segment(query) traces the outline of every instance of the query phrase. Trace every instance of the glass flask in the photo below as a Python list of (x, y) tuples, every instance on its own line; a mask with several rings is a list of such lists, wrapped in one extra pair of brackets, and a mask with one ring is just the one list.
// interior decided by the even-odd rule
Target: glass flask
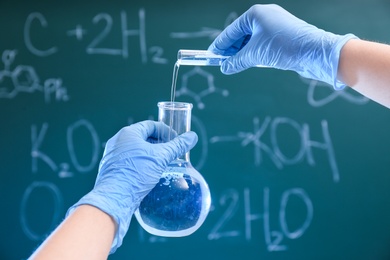
[[(136, 218), (140, 225), (148, 232), (153, 235), (169, 237), (180, 237), (189, 235), (196, 231), (203, 223), (209, 212), (211, 201), (210, 192), (207, 183), (199, 172), (191, 165), (189, 152), (188, 152), (170, 163), (163, 173), (158, 184), (154, 188), (143, 200), (135, 213)], [(158, 102), (158, 120), (169, 126), (169, 136), (168, 141), (185, 132), (190, 131), (192, 104), (180, 102)]]

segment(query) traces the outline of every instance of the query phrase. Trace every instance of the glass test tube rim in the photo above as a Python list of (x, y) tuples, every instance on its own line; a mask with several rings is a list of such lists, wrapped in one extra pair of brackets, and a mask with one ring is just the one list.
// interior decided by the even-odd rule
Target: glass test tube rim
[(169, 101), (161, 101), (163, 102), (158, 102), (157, 106), (160, 108), (166, 109), (169, 110), (188, 110), (193, 108), (193, 104), (191, 103), (184, 102), (180, 102), (174, 101), (175, 102)]

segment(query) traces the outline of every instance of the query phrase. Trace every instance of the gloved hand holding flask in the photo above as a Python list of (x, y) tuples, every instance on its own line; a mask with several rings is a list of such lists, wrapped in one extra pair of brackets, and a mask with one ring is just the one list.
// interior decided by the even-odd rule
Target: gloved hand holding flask
[(159, 182), (161, 175), (169, 163), (178, 157), (186, 153), (195, 146), (197, 139), (197, 135), (193, 132), (188, 132), (178, 136), (169, 142), (161, 143), (157, 143), (158, 138), (168, 140), (170, 131), (168, 126), (160, 122), (148, 121), (144, 121), (123, 128), (107, 142), (102, 160), (101, 161), (97, 178), (93, 189), (68, 210), (67, 216), (77, 207), (80, 205), (86, 204), (94, 206), (105, 212), (113, 218), (117, 225), (117, 229), (111, 249), (112, 254), (122, 243), (123, 238), (128, 230), (132, 216), (142, 200), (154, 187)]

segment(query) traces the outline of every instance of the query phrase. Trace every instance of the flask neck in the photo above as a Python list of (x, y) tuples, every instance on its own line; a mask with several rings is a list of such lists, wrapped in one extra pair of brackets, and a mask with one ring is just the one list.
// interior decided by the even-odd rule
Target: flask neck
[[(188, 103), (180, 102), (159, 102), (158, 105), (159, 110), (158, 115), (158, 120), (169, 126), (169, 130), (168, 139), (159, 137), (159, 141), (165, 142), (171, 140), (177, 136), (182, 134), (191, 130), (191, 116), (192, 104)], [(187, 153), (182, 155), (175, 160), (190, 162), (190, 156), (188, 151)], [(160, 133), (163, 135), (165, 133)]]
[(168, 164), (168, 170), (171, 167), (181, 167), (185, 168), (192, 167), (192, 165), (190, 161), (189, 153), (186, 153), (186, 154), (182, 156), (177, 158)]
[(190, 160), (190, 152), (188, 152), (183, 155), (177, 158), (177, 160), (178, 160), (186, 162), (188, 162), (189, 164)]

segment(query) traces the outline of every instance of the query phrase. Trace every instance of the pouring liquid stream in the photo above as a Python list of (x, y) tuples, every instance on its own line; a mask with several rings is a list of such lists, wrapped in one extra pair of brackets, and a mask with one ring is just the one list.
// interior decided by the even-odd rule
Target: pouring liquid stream
[[(206, 50), (186, 50), (182, 49), (178, 51), (177, 60), (174, 66), (172, 78), (171, 95), (171, 103), (174, 107), (174, 103), (176, 94), (176, 89), (179, 67), (180, 69), (180, 65), (201, 66), (220, 66), (229, 56), (218, 55)], [(173, 114), (170, 112), (170, 129), (172, 129), (173, 118)], [(169, 136), (171, 141), (172, 130), (170, 130)]]
[[(174, 106), (175, 97), (176, 93), (176, 89), (178, 74), (178, 73), (180, 65), (179, 59), (175, 64), (173, 70), (172, 80), (171, 93), (170, 101), (173, 105)], [(167, 140), (172, 140), (171, 134), (172, 136), (173, 118), (173, 113), (174, 107), (172, 107), (172, 109), (170, 113), (169, 126), (170, 130), (169, 131), (169, 139)]]

